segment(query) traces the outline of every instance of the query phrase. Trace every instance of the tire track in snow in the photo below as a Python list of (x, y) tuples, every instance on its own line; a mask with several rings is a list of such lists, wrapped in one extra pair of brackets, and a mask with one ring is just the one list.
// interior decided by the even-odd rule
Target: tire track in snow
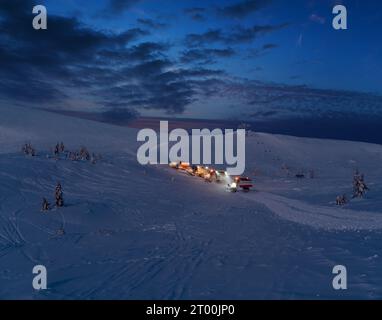
[(165, 299), (176, 300), (187, 298), (187, 291), (194, 275), (197, 271), (198, 267), (202, 264), (208, 252), (207, 249), (212, 244), (212, 240), (205, 242), (198, 246), (193, 246), (190, 252), (188, 259), (183, 264), (181, 272), (176, 272), (177, 280), (175, 281), (176, 285), (167, 295), (166, 293)]

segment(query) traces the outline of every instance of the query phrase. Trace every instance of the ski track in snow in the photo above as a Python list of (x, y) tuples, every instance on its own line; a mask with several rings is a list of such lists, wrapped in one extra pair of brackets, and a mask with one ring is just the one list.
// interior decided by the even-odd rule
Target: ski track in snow
[(296, 200), (273, 194), (264, 192), (241, 194), (242, 197), (248, 200), (255, 201), (264, 205), (274, 213), (284, 219), (316, 228), (322, 228), (330, 230), (375, 230), (382, 229), (382, 214), (378, 212), (362, 211), (357, 211), (344, 208), (319, 206), (311, 205), (302, 201)]

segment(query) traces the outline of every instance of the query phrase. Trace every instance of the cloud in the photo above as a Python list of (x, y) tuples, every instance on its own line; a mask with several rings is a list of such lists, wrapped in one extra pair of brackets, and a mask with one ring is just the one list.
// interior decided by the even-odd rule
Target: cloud
[(132, 46), (123, 50), (110, 50), (106, 49), (100, 52), (100, 55), (102, 58), (109, 59), (119, 65), (123, 64), (127, 61), (133, 62), (142, 61), (153, 60), (164, 57), (165, 55), (164, 53), (169, 49), (169, 45), (164, 43), (148, 42), (143, 42)]
[(218, 13), (224, 16), (232, 18), (243, 18), (269, 5), (272, 1), (270, 0), (247, 0), (245, 1), (241, 1), (236, 3), (232, 5), (227, 6), (218, 8)]
[[(121, 50), (129, 43), (143, 36), (147, 33), (139, 29), (132, 29), (118, 34), (101, 32), (84, 26), (76, 19), (49, 15), (49, 29), (43, 32), (34, 30), (30, 25), (31, 13), (19, 8), (32, 8), (32, 2), (25, 0), (18, 0), (8, 3), (0, 8), (3, 18), (0, 22), (0, 65), (1, 69), (0, 80), (3, 84), (0, 90), (0, 95), (8, 97), (12, 96), (17, 100), (32, 101), (39, 100), (43, 102), (66, 96), (60, 88), (60, 83), (71, 83), (76, 75), (72, 71), (82, 64), (87, 65), (94, 62), (97, 53), (104, 49)], [(11, 93), (19, 91), (15, 96)]]
[(206, 11), (208, 11), (204, 8), (198, 7), (194, 7), (192, 8), (188, 8), (183, 11), (189, 16), (189, 17), (195, 21), (202, 22), (206, 20), (205, 15)]
[(168, 55), (170, 45), (165, 43), (145, 41), (148, 32), (139, 28), (134, 28), (117, 33), (97, 30), (82, 24), (78, 19), (49, 15), (49, 28), (43, 32), (34, 30), (30, 25), (31, 12), (19, 8), (31, 8), (31, 0), (15, 0), (0, 7), (0, 12), (3, 17), (0, 21), (0, 84), (0, 99), (17, 104), (49, 108), (76, 108), (79, 104), (73, 105), (73, 101), (83, 100), (92, 103), (97, 110), (110, 109), (109, 117), (121, 115), (121, 109), (125, 110), (124, 118), (142, 109), (158, 109), (170, 113), (180, 113), (200, 95), (210, 92), (210, 88), (200, 86), (206, 81), (222, 76), (223, 71), (197, 68), (180, 70)]
[(235, 51), (231, 48), (227, 48), (223, 49), (197, 49), (187, 50), (183, 52), (180, 61), (184, 63), (193, 63), (206, 64), (210, 64), (214, 63), (217, 58), (226, 58), (231, 57), (235, 55)]
[(279, 112), (275, 110), (270, 110), (272, 111), (256, 111), (248, 115), (249, 117), (253, 119), (264, 118), (269, 118), (271, 117), (276, 116), (280, 113)]
[(253, 58), (262, 56), (267, 53), (271, 50), (272, 50), (279, 47), (278, 46), (277, 44), (270, 43), (266, 44), (265, 44), (261, 47), (256, 49), (250, 50), (249, 56), (247, 57), (252, 58)]
[[(156, 40), (149, 34), (147, 20), (136, 27), (116, 33), (87, 26), (77, 19), (50, 14), (48, 30), (36, 31), (31, 26), (31, 13), (32, 1), (26, 0), (4, 1), (0, 9), (0, 99), (6, 103), (48, 108), (81, 109), (81, 100), (93, 105), (95, 110), (102, 111), (104, 119), (116, 121), (134, 116), (143, 109), (179, 114), (198, 101), (208, 104), (208, 98), (221, 97), (234, 100), (237, 105), (246, 106), (252, 111), (265, 116), (285, 117), (291, 115), (359, 114), (382, 115), (382, 96), (346, 91), (314, 89), (307, 86), (291, 86), (234, 78), (222, 70), (206, 67), (207, 62), (212, 63), (217, 59), (233, 57), (238, 49), (235, 45), (250, 43), (259, 37), (287, 26), (286, 24), (245, 27), (235, 26), (228, 30), (212, 29), (200, 34), (189, 34), (185, 42), (193, 47), (180, 49), (180, 60), (186, 64), (180, 66), (174, 57), (174, 51), (180, 48)], [(268, 43), (255, 50), (256, 55), (276, 48), (276, 44)], [(146, 21), (146, 29), (141, 27)]]
[(326, 22), (326, 21), (325, 17), (320, 16), (316, 14), (312, 14), (309, 16), (309, 20), (316, 23), (321, 24), (325, 24)]
[(259, 37), (264, 35), (284, 28), (288, 26), (288, 24), (284, 23), (283, 24), (275, 25), (256, 25), (250, 28), (238, 27), (228, 36), (228, 38), (227, 42), (240, 43), (250, 42), (258, 38)]
[(264, 35), (284, 28), (288, 26), (285, 22), (284, 24), (274, 25), (256, 25), (248, 28), (240, 26), (233, 27), (230, 31), (226, 32), (221, 29), (211, 29), (203, 33), (199, 34), (187, 34), (185, 41), (188, 46), (203, 46), (207, 44), (216, 43), (222, 43), (232, 45), (244, 43), (248, 43), (253, 41), (259, 37)]
[(204, 14), (207, 10), (206, 8), (200, 7), (193, 7), (191, 8), (186, 8), (184, 11), (185, 13), (190, 14)]
[(273, 49), (278, 47), (278, 45), (276, 44), (269, 43), (271, 44), (267, 44), (263, 45), (262, 49), (263, 48), (265, 50)]
[(102, 121), (111, 123), (116, 124), (125, 124), (129, 121), (138, 117), (138, 113), (136, 111), (121, 107), (118, 106), (113, 108), (102, 113), (101, 116)]
[(138, 4), (138, 3), (142, 1), (143, 0), (109, 0), (109, 3), (107, 9), (106, 7), (106, 12), (110, 14), (117, 15), (119, 15), (123, 13), (127, 10)]
[(226, 41), (226, 37), (221, 29), (212, 29), (200, 34), (188, 34), (186, 37), (185, 41), (187, 45), (192, 46), (202, 46), (209, 43), (221, 42), (225, 42)]
[(277, 118), (308, 117), (324, 118), (335, 115), (340, 118), (350, 114), (354, 115), (373, 116), (382, 116), (382, 96), (370, 93), (366, 93), (342, 90), (317, 89), (304, 85), (288, 85), (246, 80), (248, 81), (235, 82), (226, 87), (226, 95), (234, 97), (235, 101), (243, 105), (247, 105), (248, 110), (252, 110), (254, 116), (261, 114), (268, 117), (273, 116), (277, 116)]
[(143, 19), (141, 18), (137, 20), (137, 23), (143, 27), (146, 27), (152, 29), (163, 29), (169, 26), (168, 25), (168, 24), (150, 19)]

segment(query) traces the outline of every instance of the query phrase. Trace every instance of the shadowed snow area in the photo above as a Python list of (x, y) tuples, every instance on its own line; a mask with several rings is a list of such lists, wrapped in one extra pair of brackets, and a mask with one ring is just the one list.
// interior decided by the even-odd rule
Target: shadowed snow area
[[(382, 298), (382, 263), (380, 255), (382, 244), (382, 146), (366, 143), (312, 139), (253, 133), (247, 139), (246, 174), (254, 179), (255, 190), (248, 193), (226, 193), (224, 185), (206, 183), (200, 179), (182, 174), (165, 166), (140, 166), (136, 160), (136, 130), (30, 109), (1, 107), (0, 115), (0, 298), (23, 299), (269, 299), (292, 298), (310, 299), (343, 298)], [(52, 148), (62, 140), (70, 151), (85, 145), (91, 152), (101, 153), (103, 159), (94, 163), (51, 158)], [(351, 199), (353, 174), (356, 167), (363, 173), (370, 190), (364, 199), (353, 199), (342, 208), (335, 205), (336, 196), (345, 193)], [(32, 267), (38, 264), (46, 265), (48, 272), (48, 291), (37, 292), (32, 289)], [(339, 263), (348, 268), (348, 290), (339, 292), (332, 289), (332, 268)], [(53, 203), (55, 185), (59, 180), (63, 187), (65, 206), (45, 213), (40, 212), (43, 196)], [(31, 142), (37, 150), (37, 157), (24, 156), (20, 150), (24, 142)], [(298, 179), (295, 175), (302, 172), (306, 178)]]

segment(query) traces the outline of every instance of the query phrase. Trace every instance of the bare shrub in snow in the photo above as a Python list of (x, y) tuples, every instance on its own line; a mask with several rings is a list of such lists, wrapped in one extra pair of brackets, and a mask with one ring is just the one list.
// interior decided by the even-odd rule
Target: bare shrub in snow
[(30, 143), (26, 143), (22, 148), (22, 152), (26, 155), (34, 156), (36, 155), (36, 151), (35, 150)]
[(62, 187), (60, 183), (58, 183), (55, 190), (55, 202), (57, 207), (63, 207), (64, 205), (63, 194)]
[(362, 198), (369, 189), (366, 184), (364, 180), (364, 175), (359, 173), (359, 172), (357, 169), (353, 177), (353, 198)]
[(43, 198), (42, 207), (41, 211), (42, 210), (44, 212), (49, 211), (50, 209), (50, 204), (46, 198)]
[(341, 205), (345, 205), (348, 201), (346, 195), (339, 195), (341, 196), (337, 196), (336, 201), (336, 205), (343, 206)]

